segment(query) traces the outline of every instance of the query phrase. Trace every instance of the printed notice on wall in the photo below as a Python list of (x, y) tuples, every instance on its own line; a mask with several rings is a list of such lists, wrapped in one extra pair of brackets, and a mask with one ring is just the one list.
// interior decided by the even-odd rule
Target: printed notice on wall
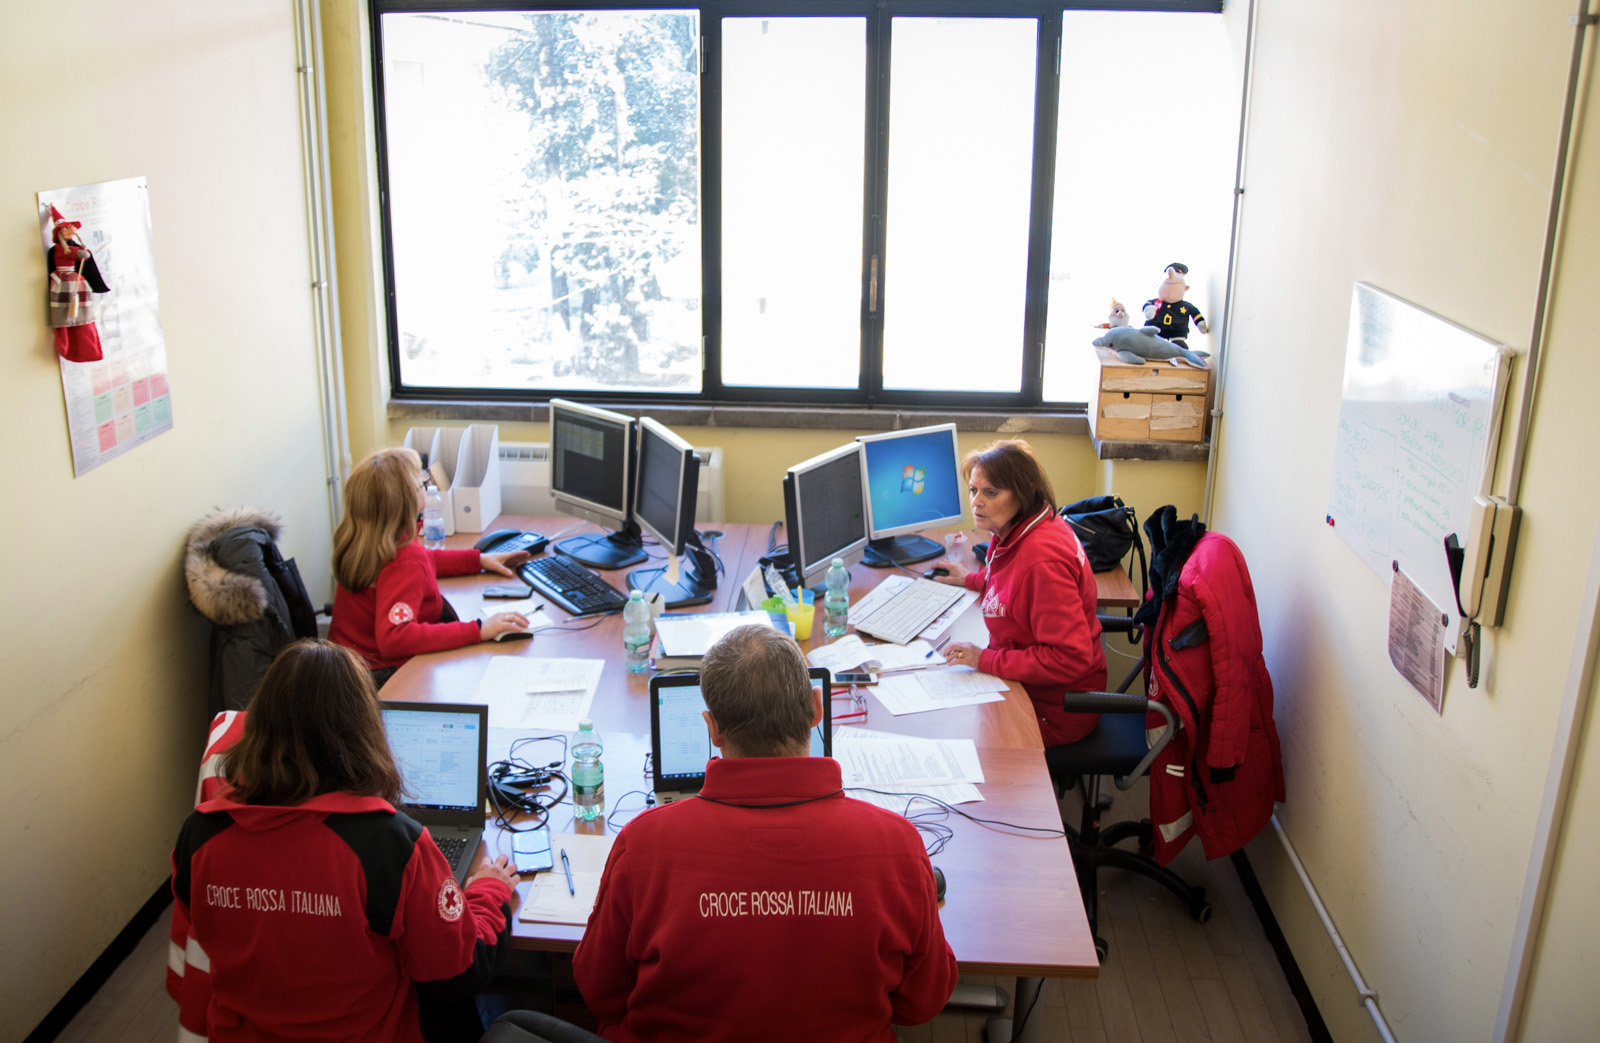
[(1429, 703), (1437, 713), (1442, 713), (1444, 665), (1444, 641), (1447, 618), (1395, 562), (1390, 602), (1388, 640), (1389, 656), (1394, 667)]
[(38, 193), (41, 238), (40, 273), (46, 273), (58, 223), (51, 208), (66, 222), (77, 222), (76, 241), (93, 260), (104, 288), (86, 296), (103, 357), (93, 361), (59, 360), (75, 476), (81, 475), (172, 428), (172, 411), (163, 336), (159, 310), (147, 181), (142, 177)]

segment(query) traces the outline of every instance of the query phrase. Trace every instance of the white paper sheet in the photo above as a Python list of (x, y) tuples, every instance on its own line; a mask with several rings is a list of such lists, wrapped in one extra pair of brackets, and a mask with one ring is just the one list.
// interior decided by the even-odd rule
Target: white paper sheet
[(974, 741), (969, 739), (949, 740), (893, 738), (845, 740), (834, 745), (834, 757), (841, 765), (845, 786), (915, 785), (920, 787), (934, 784), (981, 783), (984, 779)]
[(497, 656), (490, 661), (475, 691), (475, 700), (488, 706), (491, 727), (531, 730), (576, 731), (580, 720), (588, 715), (605, 660), (551, 659), (522, 656)]
[(920, 632), (919, 637), (927, 641), (934, 641), (948, 629), (959, 615), (978, 600), (977, 592), (967, 590), (961, 598)]
[(503, 612), (520, 612), (529, 620), (528, 631), (535, 631), (555, 624), (555, 620), (544, 609), (543, 603), (530, 597), (526, 599), (514, 600), (489, 599), (484, 601), (479, 613), (479, 620), (487, 622), (491, 616)]
[[(947, 804), (981, 802), (985, 799), (973, 783), (913, 785), (885, 783), (873, 785), (870, 791), (864, 788), (847, 789), (848, 795), (899, 814), (905, 814), (911, 794), (926, 796)], [(859, 727), (851, 727), (849, 731), (835, 730), (835, 747), (841, 742), (873, 742), (885, 740), (908, 743), (936, 743), (942, 741), (905, 736)], [(964, 747), (960, 755), (963, 759), (966, 755)], [(981, 776), (981, 765), (976, 769)], [(973, 758), (977, 754), (973, 746)], [(927, 807), (927, 802), (922, 802), (922, 806)]]
[(916, 675), (916, 681), (931, 699), (942, 701), (983, 693), (1007, 691), (1008, 683), (997, 677), (966, 667), (957, 667), (952, 669), (922, 672)]
[(878, 685), (867, 689), (884, 707), (896, 716), (1001, 701), (1005, 698), (1002, 692), (990, 691), (965, 693), (939, 698), (931, 697), (918, 681), (921, 674), (893, 674), (882, 676)]

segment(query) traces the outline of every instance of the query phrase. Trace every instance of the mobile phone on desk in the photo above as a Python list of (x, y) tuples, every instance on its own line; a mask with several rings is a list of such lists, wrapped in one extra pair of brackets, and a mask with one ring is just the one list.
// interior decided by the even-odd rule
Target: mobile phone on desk
[(519, 583), (505, 583), (486, 586), (481, 595), (486, 598), (507, 599), (524, 599), (532, 596), (532, 587)]
[(553, 865), (550, 836), (548, 826), (512, 834), (513, 857), (516, 869), (519, 874), (552, 869)]
[(879, 680), (879, 674), (871, 671), (843, 671), (834, 676), (835, 682), (841, 684), (851, 684), (864, 686), (877, 684)]

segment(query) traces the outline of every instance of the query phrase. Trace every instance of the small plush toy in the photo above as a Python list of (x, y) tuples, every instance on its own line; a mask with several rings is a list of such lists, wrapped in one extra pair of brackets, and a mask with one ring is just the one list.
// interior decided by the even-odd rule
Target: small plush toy
[(108, 289), (89, 250), (83, 246), (77, 234), (82, 222), (68, 221), (52, 206), (54, 244), (46, 250), (49, 272), (49, 313), (56, 347), (61, 357), (73, 362), (89, 362), (101, 360), (103, 353), (94, 317), (91, 293), (107, 293)]
[(1111, 307), (1108, 321), (1092, 328), (1107, 329), (1129, 326), (1129, 318), (1125, 308), (1120, 302), (1113, 298), (1111, 302)]
[(1189, 350), (1182, 340), (1167, 340), (1161, 337), (1156, 328), (1148, 325), (1144, 327), (1114, 327), (1092, 342), (1094, 346), (1111, 348), (1124, 363), (1141, 365), (1147, 360), (1158, 361), (1179, 358), (1199, 368), (1208, 368), (1208, 353)]
[(1158, 291), (1158, 297), (1146, 302), (1143, 309), (1147, 327), (1155, 327), (1160, 336), (1177, 342), (1187, 348), (1186, 339), (1191, 318), (1201, 333), (1208, 333), (1208, 325), (1196, 307), (1182, 298), (1189, 287), (1184, 278), (1189, 271), (1185, 264), (1174, 262), (1165, 268), (1165, 277)]

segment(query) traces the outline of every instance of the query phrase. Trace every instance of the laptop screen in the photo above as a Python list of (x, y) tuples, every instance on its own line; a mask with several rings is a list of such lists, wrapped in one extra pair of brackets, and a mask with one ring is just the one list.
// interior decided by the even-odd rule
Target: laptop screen
[(407, 805), (423, 808), (480, 810), (481, 751), (484, 740), (481, 712), (471, 708), (425, 708), (427, 704), (407, 705), (386, 702), (382, 714), (387, 737), (407, 794)]
[[(675, 789), (680, 782), (696, 787), (705, 774), (707, 761), (721, 755), (720, 749), (713, 745), (702, 713), (706, 708), (697, 674), (658, 675), (652, 679), (652, 721), (654, 768), (658, 789)], [(812, 668), (812, 683), (824, 690), (824, 718), (811, 732), (810, 756), (831, 756), (831, 706), (829, 702), (831, 674), (820, 668)]]

